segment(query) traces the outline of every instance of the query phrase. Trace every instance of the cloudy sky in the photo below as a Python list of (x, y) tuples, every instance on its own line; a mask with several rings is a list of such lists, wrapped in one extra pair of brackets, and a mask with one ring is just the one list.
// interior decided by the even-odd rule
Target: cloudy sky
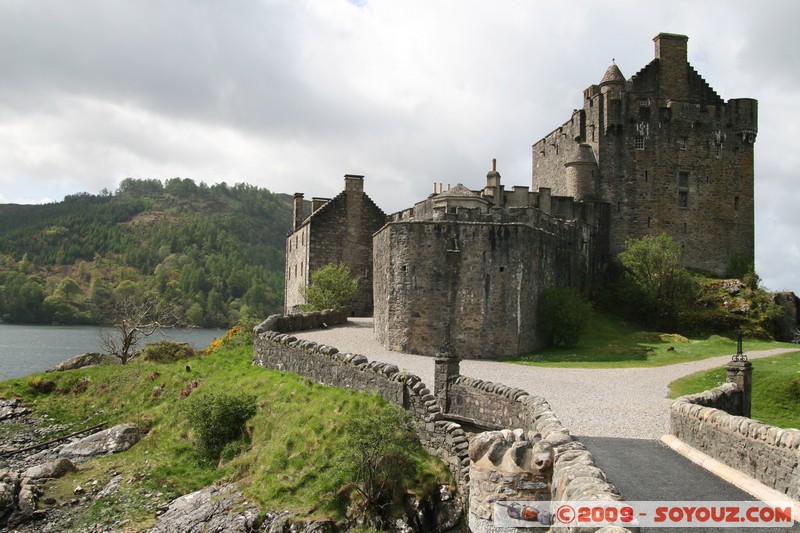
[(168, 179), (175, 176), (207, 182), (250, 183), (280, 192), (329, 197), (341, 191), (344, 173), (366, 174), (365, 191), (388, 213), (404, 208), (431, 193), (434, 181), (481, 188), (494, 157), (506, 185), (530, 184), (531, 144), (565, 121), (581, 103), (583, 88), (599, 81), (613, 58), (628, 78), (654, 58), (652, 38), (662, 31), (689, 35), (689, 60), (724, 99), (750, 97), (759, 99), (759, 131), (756, 148), (757, 269), (769, 289), (800, 291), (800, 234), (798, 172), (800, 168), (800, 71), (795, 42), (800, 5), (796, 0), (645, 1), (311, 0), (0, 0), (0, 203), (34, 203), (61, 200), (65, 194), (115, 189), (124, 177)]

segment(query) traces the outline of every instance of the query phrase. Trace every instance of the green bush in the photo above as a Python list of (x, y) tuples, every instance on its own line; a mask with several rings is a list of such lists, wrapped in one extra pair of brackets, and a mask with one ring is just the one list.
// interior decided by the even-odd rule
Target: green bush
[(346, 472), (345, 477), (352, 480), (339, 489), (339, 494), (349, 499), (348, 515), (356, 517), (358, 523), (382, 529), (387, 526), (394, 508), (402, 508), (404, 499), (417, 476), (415, 461), (418, 445), (408, 414), (396, 405), (383, 404), (347, 421), (343, 428), (345, 443), (339, 458), (339, 464)]
[(736, 253), (730, 259), (726, 273), (726, 277), (740, 279), (744, 280), (744, 277), (754, 271), (754, 264), (752, 256), (745, 254)]
[(184, 406), (184, 413), (193, 434), (196, 451), (202, 459), (214, 462), (219, 460), (223, 451), (226, 450), (226, 459), (230, 459), (231, 453), (237, 446), (231, 446), (226, 449), (227, 445), (241, 439), (245, 441), (247, 436), (245, 423), (256, 414), (256, 397), (250, 394), (242, 393), (212, 393), (205, 395), (191, 395)]
[(634, 309), (639, 313), (637, 318), (640, 322), (664, 328), (675, 327), (680, 311), (687, 308), (695, 298), (698, 290), (697, 284), (686, 268), (682, 267), (682, 254), (680, 245), (669, 236), (663, 233), (658, 236), (646, 236), (639, 239), (630, 239), (625, 243), (624, 250), (618, 254), (618, 258), (625, 271), (624, 278), (634, 286), (625, 285), (629, 292), (620, 292), (620, 297), (627, 307)]
[(539, 330), (549, 336), (549, 345), (555, 346), (562, 345), (570, 346), (577, 344), (585, 328), (591, 312), (591, 307), (587, 300), (575, 290), (555, 287), (548, 289), (542, 294), (539, 304)]
[(352, 277), (350, 269), (345, 263), (338, 264), (330, 263), (316, 270), (311, 275), (311, 284), (304, 289), (304, 295), (307, 303), (302, 306), (304, 311), (319, 311), (329, 309), (338, 309), (347, 305), (355, 294), (358, 286), (358, 280)]
[(168, 363), (196, 356), (195, 350), (185, 343), (176, 342), (165, 340), (150, 342), (144, 347), (139, 356), (142, 360), (157, 363)]

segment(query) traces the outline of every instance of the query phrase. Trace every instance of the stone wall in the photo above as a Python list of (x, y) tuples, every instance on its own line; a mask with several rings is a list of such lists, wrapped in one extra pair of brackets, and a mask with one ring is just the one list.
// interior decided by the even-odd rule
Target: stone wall
[(545, 341), (537, 332), (537, 303), (541, 292), (554, 285), (584, 289), (590, 281), (594, 258), (592, 227), (577, 221), (565, 222), (548, 217), (526, 222), (496, 222), (474, 221), (473, 213), (460, 211), (435, 221), (400, 221), (388, 223), (374, 237), (374, 256), (375, 331), (380, 342), (391, 350), (434, 356), (448, 346), (464, 358), (506, 358), (541, 347)]
[[(523, 390), (460, 375), (450, 387), (447, 414), (483, 422), (496, 427), (509, 428), (519, 428), (527, 432), (540, 435), (542, 441), (550, 445), (553, 450), (553, 483), (551, 493), (553, 500), (569, 500), (573, 494), (593, 494), (592, 499), (621, 500), (615, 488), (606, 482), (604, 473), (594, 465), (592, 456), (580, 442), (574, 440), (569, 432), (555, 415), (545, 399), (528, 393)], [(586, 466), (587, 479), (565, 477), (565, 470), (577, 464)]]
[(263, 322), (256, 327), (254, 331), (256, 335), (270, 331), (282, 333), (324, 328), (324, 327), (347, 324), (348, 314), (347, 310), (325, 310), (320, 311), (301, 313), (286, 315), (271, 315)]
[(294, 336), (273, 331), (259, 332), (254, 342), (254, 363), (266, 368), (295, 373), (322, 384), (377, 394), (386, 400), (407, 410), (414, 420), (421, 443), (432, 454), (442, 459), (448, 466), (462, 494), (468, 494), (469, 459), (467, 438), (460, 425), (446, 420), (436, 399), (418, 376), (399, 371), (397, 366), (368, 360), (364, 355), (340, 353), (336, 348), (298, 339)]
[(749, 418), (733, 415), (741, 406), (742, 389), (734, 383), (727, 383), (714, 389), (697, 394), (678, 398), (670, 407), (671, 432), (682, 441), (731, 467), (796, 500), (800, 500), (800, 429), (785, 429), (767, 425)]

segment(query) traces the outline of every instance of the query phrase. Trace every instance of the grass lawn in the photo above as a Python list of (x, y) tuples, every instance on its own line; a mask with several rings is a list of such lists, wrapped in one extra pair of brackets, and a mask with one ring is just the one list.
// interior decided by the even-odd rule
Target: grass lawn
[[(753, 361), (752, 417), (764, 423), (787, 428), (800, 428), (800, 351)], [(670, 383), (669, 398), (676, 398), (680, 396), (704, 391), (715, 387), (725, 382), (726, 376), (724, 367), (693, 374)]]
[[(354, 475), (341, 467), (340, 452), (347, 436), (343, 428), (351, 420), (385, 404), (379, 397), (316, 384), (296, 375), (269, 370), (252, 365), (252, 345), (219, 349), (210, 354), (163, 365), (136, 360), (127, 366), (100, 366), (71, 371), (34, 375), (55, 382), (55, 391), (46, 393), (33, 389), (31, 377), (0, 382), (0, 398), (19, 398), (38, 415), (67, 426), (62, 434), (104, 422), (110, 425), (131, 421), (139, 423), (147, 435), (128, 451), (81, 464), (79, 470), (47, 484), (43, 498), (54, 497), (58, 505), (73, 498), (74, 487), (103, 487), (118, 473), (123, 480), (117, 493), (86, 506), (76, 528), (98, 524), (121, 524), (154, 525), (154, 507), (217, 481), (237, 481), (247, 497), (263, 510), (290, 510), (301, 517), (342, 518), (345, 510), (337, 492)], [(195, 384), (190, 397), (216, 392), (246, 392), (257, 396), (257, 414), (246, 424), (251, 443), (238, 455), (217, 465), (201, 461), (194, 446), (180, 393)], [(451, 483), (445, 464), (424, 452), (418, 443), (410, 442), (409, 449), (416, 467), (416, 477), (408, 478), (409, 489), (417, 493), (432, 490), (440, 483)]]
[[(664, 332), (644, 331), (637, 325), (616, 317), (593, 312), (586, 330), (576, 346), (549, 348), (520, 356), (510, 362), (528, 365), (557, 367), (594, 368), (656, 367), (736, 353), (737, 345), (734, 335), (729, 338), (717, 335), (688, 338)], [(798, 346), (793, 344), (746, 338), (743, 343), (744, 352)]]

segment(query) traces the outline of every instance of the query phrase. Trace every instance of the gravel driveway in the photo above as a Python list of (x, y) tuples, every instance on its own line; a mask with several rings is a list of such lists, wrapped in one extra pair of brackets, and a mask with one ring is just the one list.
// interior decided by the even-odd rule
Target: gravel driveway
[[(576, 369), (536, 367), (492, 361), (465, 360), (461, 362), (461, 374), (472, 377), (516, 387), (545, 398), (550, 404), (556, 414), (573, 435), (649, 439), (658, 439), (669, 431), (669, 406), (672, 401), (666, 398), (669, 383), (683, 376), (703, 370), (719, 367), (730, 361), (730, 355), (691, 362), (654, 368)], [(348, 325), (319, 330), (292, 333), (297, 337), (336, 347), (339, 351), (362, 354), (370, 359), (395, 364), (401, 369), (417, 375), (432, 389), (434, 365), (433, 358), (390, 351), (383, 348), (374, 338), (372, 318), (350, 318)], [(777, 349), (746, 354), (751, 359), (793, 351), (792, 349)]]

